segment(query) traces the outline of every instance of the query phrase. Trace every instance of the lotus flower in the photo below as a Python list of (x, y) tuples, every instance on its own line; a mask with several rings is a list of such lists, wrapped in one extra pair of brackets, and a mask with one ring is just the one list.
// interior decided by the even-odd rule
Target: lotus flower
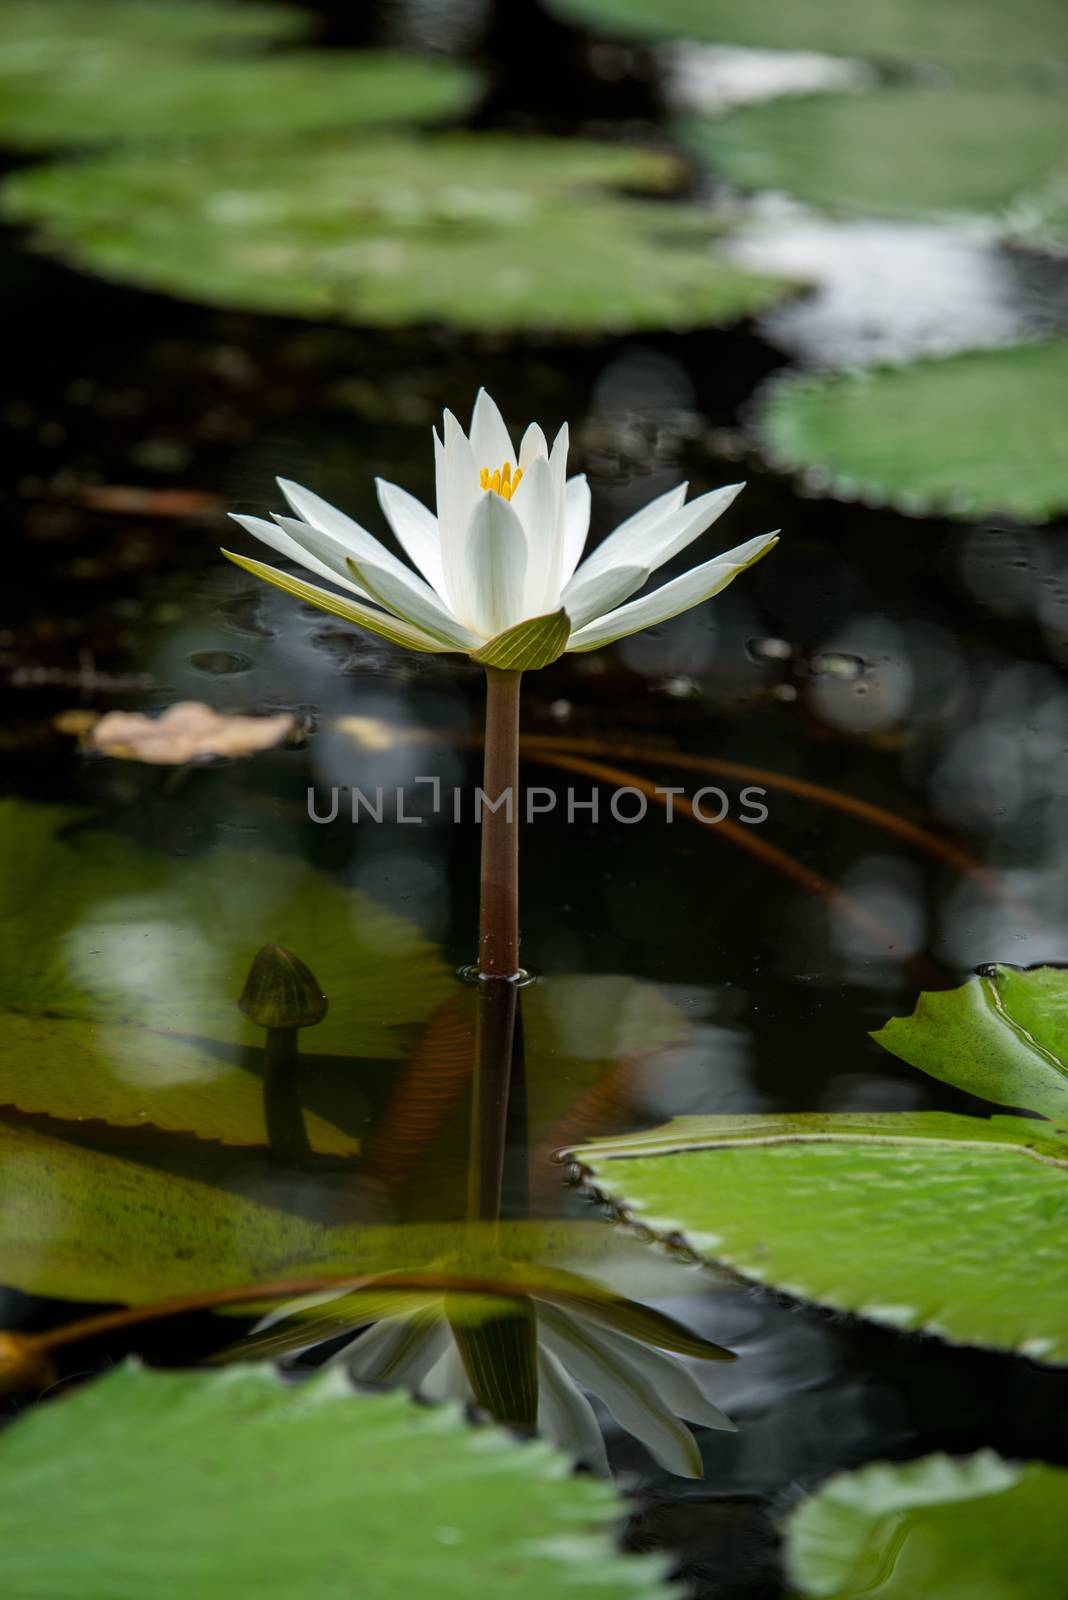
[(775, 532), (754, 538), (635, 599), (654, 573), (688, 547), (730, 506), (744, 484), (728, 485), (686, 503), (687, 484), (671, 489), (628, 518), (582, 562), (590, 521), (590, 492), (584, 476), (566, 477), (568, 432), (565, 424), (550, 448), (540, 426), (529, 425), (517, 452), (497, 406), (483, 389), (476, 399), (469, 436), (446, 411), (442, 441), (435, 432), (437, 515), (401, 487), (377, 479), (380, 506), (411, 566), (396, 558), (376, 537), (311, 491), (280, 478), (280, 487), (295, 516), (275, 515), (273, 521), (237, 514), (234, 520), (285, 557), (345, 592), (327, 591), (259, 562), (225, 551), (230, 560), (287, 592), (417, 652), (462, 652), (489, 666), (517, 669), (547, 665), (564, 652), (585, 652), (667, 620), (715, 595), (778, 542)]

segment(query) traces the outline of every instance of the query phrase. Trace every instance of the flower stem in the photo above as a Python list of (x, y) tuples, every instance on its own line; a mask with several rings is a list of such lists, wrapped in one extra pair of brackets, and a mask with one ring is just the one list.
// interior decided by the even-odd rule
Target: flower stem
[[(521, 672), (486, 668), (487, 684), (483, 790), (490, 804), (483, 805), (482, 830), (479, 955), (478, 969), (482, 978), (515, 978), (519, 971), (518, 880), (518, 751)], [(507, 797), (496, 811), (489, 807)]]

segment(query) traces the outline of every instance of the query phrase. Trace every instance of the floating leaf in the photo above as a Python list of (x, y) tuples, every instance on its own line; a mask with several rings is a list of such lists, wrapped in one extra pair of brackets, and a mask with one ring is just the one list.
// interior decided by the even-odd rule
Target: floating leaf
[(238, 53), (234, 43), (304, 32), (305, 18), (284, 9), (206, 3), (153, 5), (150, 11), (136, 0), (9, 0), (0, 11), (0, 143), (34, 149), (108, 139), (227, 136), (419, 120), (457, 114), (469, 105), (475, 84), (473, 74), (451, 63), (387, 52)]
[(437, 954), (409, 924), (294, 858), (229, 848), (177, 859), (149, 853), (107, 833), (89, 831), (75, 812), (6, 801), (0, 808), (0, 1104), (64, 1119), (100, 1118), (119, 1125), (151, 1124), (235, 1143), (263, 1143), (262, 1085), (256, 1070), (265, 1036), (237, 1008), (252, 959), (264, 943), (280, 943), (310, 966), (330, 1001), (326, 1020), (301, 1036), (301, 1085), (313, 1146), (351, 1153), (354, 1139), (325, 1124), (359, 1118), (365, 1108), (358, 1059), (396, 1059), (405, 1053), (402, 1026), (420, 1022), (451, 991), (454, 981)]
[(402, 1395), (357, 1395), (337, 1370), (298, 1386), (282, 1383), (267, 1367), (235, 1368), (216, 1374), (147, 1372), (129, 1363), (60, 1403), (32, 1410), (4, 1433), (0, 1446), (0, 1581), (6, 1593), (23, 1592), (30, 1571), (35, 1594), (74, 1600), (158, 1600), (184, 1593), (202, 1600), (320, 1600), (359, 1592), (369, 1600), (429, 1592), (448, 1600), (481, 1591), (522, 1600), (554, 1595), (666, 1598), (658, 1561), (617, 1553), (606, 1530), (622, 1512), (619, 1500), (597, 1479), (571, 1477), (568, 1460), (541, 1442), (519, 1443), (500, 1430), (468, 1428), (455, 1409), (419, 1407)]
[(268, 749), (280, 743), (293, 729), (295, 720), (291, 712), (259, 717), (222, 714), (198, 702), (182, 702), (167, 707), (160, 715), (151, 717), (139, 712), (111, 711), (85, 725), (75, 726), (75, 731), (83, 731), (83, 744), (89, 749), (117, 758), (156, 764), (177, 765), (204, 758), (241, 756)]
[(793, 286), (782, 279), (751, 274), (714, 250), (717, 225), (704, 208), (624, 197), (622, 188), (668, 189), (679, 182), (679, 164), (665, 155), (606, 144), (494, 136), (449, 135), (430, 139), (322, 136), (314, 140), (191, 146), (180, 151), (124, 153), (15, 174), (2, 192), (7, 217), (41, 227), (41, 245), (109, 277), (217, 304), (304, 317), (389, 325), (442, 321), (475, 329), (600, 330), (725, 323), (774, 304)]
[(831, 211), (859, 210), (868, 213), (986, 213), (995, 215), (1068, 170), (1068, 115), (1062, 94), (1010, 89), (995, 92), (937, 87), (887, 86), (866, 93), (794, 96), (739, 108), (723, 118), (691, 118), (682, 125), (683, 138), (696, 155), (741, 188), (781, 190)]
[(1040, 524), (1068, 505), (1068, 458), (1062, 445), (1068, 429), (1068, 341), (974, 352), (870, 372), (784, 380), (769, 388), (757, 425), (768, 457), (778, 466), (805, 472), (839, 497), (883, 500), (908, 511), (974, 518), (1000, 513)]
[(586, 1284), (586, 1294), (608, 1296), (614, 1283), (648, 1294), (691, 1292), (702, 1286), (673, 1263), (656, 1261), (635, 1239), (597, 1223), (414, 1224), (399, 1227), (313, 1221), (270, 1204), (270, 1176), (261, 1177), (259, 1199), (77, 1144), (28, 1128), (0, 1123), (0, 1283), (27, 1293), (64, 1299), (137, 1305), (305, 1276), (429, 1270), (486, 1277), (517, 1293), (560, 1290), (562, 1272), (594, 1275), (599, 1284)]
[(698, 1254), (775, 1289), (900, 1328), (935, 1333), (956, 1342), (1005, 1348), (1050, 1361), (1068, 1361), (1068, 1144), (1047, 1132), (1044, 1123), (999, 1116), (987, 1120), (942, 1113), (867, 1115), (856, 1114), (681, 1118), (650, 1134), (593, 1142), (575, 1153), (599, 1189), (658, 1233), (680, 1233)]
[(952, 991), (922, 993), (913, 1016), (893, 1019), (871, 1035), (888, 1050), (923, 1071), (981, 1098), (1032, 1112), (1068, 1126), (1068, 971), (1047, 967), (1025, 970), (998, 966)]
[(1010, 10), (998, 0), (968, 0), (966, 7), (957, 0), (883, 0), (861, 5), (854, 0), (812, 0), (786, 6), (779, 0), (662, 0), (653, 7), (644, 0), (549, 0), (551, 7), (566, 18), (624, 36), (664, 39), (678, 36), (780, 51), (807, 50), (913, 63), (918, 60), (960, 66), (980, 64), (1004, 69), (1068, 59), (1068, 19), (1060, 0), (1023, 0)]
[(786, 1523), (785, 1559), (792, 1593), (830, 1600), (856, 1600), (876, 1593), (888, 1600), (1001, 1600), (1009, 1595), (1025, 1600), (1060, 1600), (1068, 1551), (1068, 1471), (1042, 1464), (1012, 1464), (986, 1450), (963, 1460), (936, 1454), (901, 1466), (878, 1463), (831, 1478), (791, 1514)]

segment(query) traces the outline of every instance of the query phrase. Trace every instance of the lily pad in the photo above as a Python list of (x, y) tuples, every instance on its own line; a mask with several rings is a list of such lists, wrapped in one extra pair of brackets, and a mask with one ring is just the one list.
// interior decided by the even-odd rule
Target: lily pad
[(451, 116), (466, 109), (478, 83), (473, 73), (452, 63), (389, 52), (305, 52), (265, 54), (247, 44), (305, 31), (305, 19), (283, 9), (203, 3), (143, 6), (138, 0), (16, 0), (0, 9), (0, 144), (33, 149), (114, 139), (143, 139), (270, 134), (312, 128), (380, 124)]
[(371, 1600), (426, 1593), (463, 1600), (473, 1592), (537, 1600), (546, 1595), (666, 1598), (659, 1561), (618, 1553), (607, 1531), (623, 1508), (609, 1488), (594, 1478), (572, 1478), (567, 1459), (540, 1442), (520, 1444), (502, 1431), (466, 1427), (457, 1409), (420, 1407), (400, 1394), (357, 1395), (337, 1369), (299, 1386), (283, 1384), (267, 1367), (235, 1368), (214, 1375), (149, 1372), (128, 1364), (57, 1404), (34, 1409), (6, 1431), (0, 1444), (0, 1580), (6, 1593), (26, 1593), (27, 1572), (35, 1595), (75, 1600), (160, 1600), (184, 1593), (205, 1600), (337, 1600), (357, 1592)]
[(622, 189), (670, 190), (680, 179), (678, 162), (661, 154), (606, 144), (512, 138), (494, 134), (415, 138), (326, 135), (314, 139), (197, 145), (179, 151), (131, 152), (17, 173), (0, 194), (4, 215), (37, 228), (39, 245), (107, 277), (215, 304), (309, 318), (388, 326), (441, 321), (465, 328), (577, 332), (727, 323), (776, 303), (795, 286), (782, 279), (748, 272), (716, 251), (717, 222), (702, 208), (624, 196)]
[(1032, 1112), (1068, 1126), (1068, 971), (1047, 967), (1024, 970), (998, 965), (953, 991), (922, 993), (913, 1016), (893, 1019), (871, 1035), (885, 1048), (926, 1073), (986, 1100)]
[(330, 1002), (326, 1020), (299, 1035), (311, 1143), (322, 1151), (352, 1152), (354, 1139), (330, 1125), (354, 1098), (359, 1112), (359, 1062), (402, 1058), (411, 1026), (425, 1019), (455, 985), (435, 949), (410, 924), (296, 859), (260, 851), (222, 848), (198, 857), (169, 858), (140, 849), (112, 834), (91, 830), (76, 812), (6, 801), (0, 808), (0, 1104), (68, 1120), (99, 1118), (118, 1125), (148, 1124), (240, 1144), (265, 1142), (261, 1084), (257, 1071), (265, 1036), (236, 1008), (252, 958), (264, 943), (282, 943), (310, 966)]
[(756, 424), (768, 458), (779, 467), (805, 473), (810, 483), (839, 497), (888, 503), (908, 512), (973, 519), (1004, 513), (1025, 522), (1041, 523), (1068, 506), (1068, 459), (1062, 446), (1068, 427), (1068, 340), (981, 351), (872, 371), (782, 380), (769, 387)]
[(876, 1592), (887, 1600), (1004, 1600), (1060, 1600), (1068, 1551), (1068, 1471), (1038, 1463), (1012, 1464), (986, 1450), (963, 1460), (936, 1454), (901, 1466), (878, 1463), (831, 1478), (793, 1512), (786, 1522), (785, 1557), (792, 1593), (829, 1600), (856, 1600)]
[(652, 7), (644, 0), (549, 0), (550, 7), (567, 19), (625, 37), (660, 39), (681, 37), (774, 50), (802, 50), (865, 57), (892, 62), (936, 62), (956, 67), (978, 65), (1011, 68), (1068, 59), (1068, 16), (1059, 0), (1024, 0), (1012, 9), (995, 0), (894, 0), (858, 5), (855, 0), (811, 0), (787, 6), (776, 0), (664, 0)]
[(626, 1232), (596, 1223), (518, 1222), (387, 1226), (320, 1222), (296, 1215), (262, 1199), (150, 1167), (137, 1159), (96, 1150), (28, 1127), (0, 1124), (0, 1284), (28, 1293), (75, 1301), (137, 1305), (309, 1276), (436, 1271), (454, 1280), (463, 1275), (487, 1278), (515, 1292), (554, 1294), (561, 1272), (584, 1275), (589, 1295), (612, 1295), (618, 1288), (651, 1296), (693, 1293), (704, 1287), (674, 1261), (660, 1260)]
[(942, 1113), (867, 1115), (857, 1114), (681, 1118), (650, 1134), (593, 1142), (574, 1153), (598, 1188), (658, 1234), (680, 1233), (699, 1255), (771, 1288), (901, 1329), (938, 1334), (952, 1341), (1008, 1349), (1050, 1362), (1068, 1362), (1068, 1143), (1039, 1122), (996, 1116), (987, 1120)]
[(941, 87), (887, 86), (863, 93), (795, 96), (741, 108), (722, 118), (691, 118), (681, 125), (682, 136), (695, 155), (740, 188), (780, 190), (826, 210), (900, 214), (997, 214), (1068, 173), (1068, 114), (1062, 94), (1010, 88), (995, 92)]

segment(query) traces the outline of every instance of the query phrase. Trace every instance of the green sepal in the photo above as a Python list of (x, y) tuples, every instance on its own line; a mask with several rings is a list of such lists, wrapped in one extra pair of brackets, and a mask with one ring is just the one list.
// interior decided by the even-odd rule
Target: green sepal
[(565, 609), (526, 620), (497, 635), (477, 652), (471, 652), (471, 659), (483, 665), (501, 670), (523, 671), (546, 667), (558, 659), (565, 651), (573, 627)]

